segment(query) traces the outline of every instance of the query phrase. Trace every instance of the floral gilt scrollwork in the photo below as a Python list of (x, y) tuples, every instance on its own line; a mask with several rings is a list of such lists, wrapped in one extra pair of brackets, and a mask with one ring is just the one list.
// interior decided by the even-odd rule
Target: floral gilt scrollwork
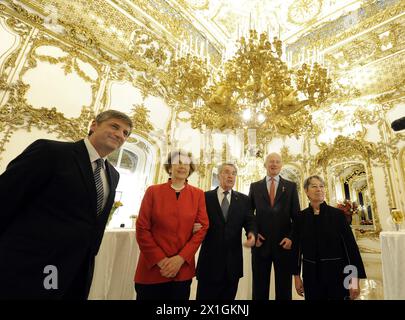
[(87, 134), (88, 125), (94, 117), (94, 112), (89, 108), (83, 108), (79, 117), (75, 119), (68, 119), (60, 112), (55, 108), (50, 109), (44, 108), (35, 108), (27, 103), (25, 96), (29, 86), (21, 81), (8, 85), (3, 77), (0, 80), (0, 91), (7, 91), (8, 95), (8, 101), (0, 109), (0, 131), (5, 133), (3, 139), (0, 143), (0, 152), (4, 151), (4, 146), (9, 140), (13, 132), (19, 129), (24, 129), (30, 132), (33, 127), (42, 130), (46, 130), (49, 132), (56, 132), (60, 138), (73, 141), (81, 138)]
[(164, 84), (167, 90), (168, 97), (173, 100), (178, 102), (180, 105), (183, 104), (190, 106), (200, 98), (204, 98), (204, 90), (208, 80), (208, 72), (204, 63), (201, 59), (190, 55), (187, 55), (178, 59), (173, 59), (168, 68), (168, 76), (165, 80)]
[(44, 19), (37, 15), (29, 12), (21, 6), (17, 4), (13, 1), (9, 0), (5, 0), (17, 14), (23, 17), (32, 23), (41, 25), (44, 23)]
[(330, 160), (338, 157), (341, 158), (345, 157), (352, 160), (355, 155), (359, 156), (363, 159), (380, 160), (380, 162), (386, 162), (386, 156), (380, 153), (377, 147), (377, 145), (371, 142), (357, 140), (342, 136), (338, 136), (335, 140), (333, 144), (329, 145), (324, 143), (320, 144), (320, 150), (316, 156), (314, 160), (313, 167), (321, 167), (326, 168)]
[(32, 28), (32, 27), (13, 17), (11, 17), (6, 20), (7, 27), (8, 26), (18, 34), (21, 36), (26, 37)]
[(134, 107), (131, 111), (131, 115), (130, 116), (133, 123), (133, 127), (138, 131), (146, 133), (148, 133), (154, 129), (154, 128), (150, 121), (149, 120), (149, 110), (142, 104), (140, 105), (134, 105)]
[[(78, 62), (79, 58), (80, 60), (89, 64), (97, 71), (98, 75), (102, 74), (101, 66), (92, 59), (82, 53), (73, 47), (64, 46), (63, 44), (55, 40), (44, 37), (39, 37), (41, 38), (36, 39), (28, 54), (27, 59), (27, 66), (21, 71), (20, 78), (23, 76), (26, 71), (33, 68), (37, 65), (36, 60), (47, 62), (51, 64), (62, 64), (65, 74), (73, 73), (71, 72), (75, 71), (84, 81), (91, 83), (96, 82), (90, 78), (79, 66)], [(57, 58), (52, 56), (39, 54), (35, 51), (42, 46), (53, 46), (59, 48), (68, 54)]]

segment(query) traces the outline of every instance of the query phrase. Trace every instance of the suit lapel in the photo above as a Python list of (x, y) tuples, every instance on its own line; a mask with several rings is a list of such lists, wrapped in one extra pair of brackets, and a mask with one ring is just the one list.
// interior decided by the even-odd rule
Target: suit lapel
[(262, 193), (263, 197), (266, 203), (267, 202), (270, 206), (270, 199), (267, 187), (267, 183), (266, 178), (268, 177), (266, 177), (261, 181), (260, 188), (260, 189)]
[(218, 186), (217, 188), (209, 192), (208, 193), (210, 197), (210, 201), (215, 208), (215, 212), (219, 217), (220, 220), (224, 223), (225, 223), (225, 220), (222, 211), (221, 206), (218, 199)]
[(232, 215), (233, 209), (238, 207), (238, 196), (234, 190), (232, 190), (231, 195), (231, 201), (229, 209), (227, 218), (227, 222), (233, 217), (233, 213)]
[(83, 140), (81, 140), (75, 143), (74, 153), (74, 157), (80, 169), (82, 175), (83, 181), (88, 191), (91, 204), (94, 213), (96, 216), (96, 206), (97, 208), (96, 199), (97, 199), (96, 190), (93, 173), (92, 167), (90, 161), (89, 155)]
[(286, 188), (284, 179), (280, 178), (282, 177), (280, 176), (278, 187), (276, 192), (275, 201), (274, 199), (274, 204), (277, 203), (285, 192)]
[(112, 168), (111, 163), (110, 165), (108, 161), (105, 161), (106, 169), (106, 174), (109, 187), (109, 191), (108, 198), (106, 203), (105, 208), (109, 208), (109, 204), (113, 203), (115, 195), (115, 190), (117, 183), (115, 178), (114, 180), (114, 177), (112, 173)]

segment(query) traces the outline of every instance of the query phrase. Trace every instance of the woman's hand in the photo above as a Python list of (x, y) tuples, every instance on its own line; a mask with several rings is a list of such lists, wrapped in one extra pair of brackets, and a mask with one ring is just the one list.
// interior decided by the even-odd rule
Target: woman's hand
[(302, 280), (300, 276), (298, 275), (294, 275), (294, 281), (297, 294), (303, 297), (304, 295), (304, 288)]
[(175, 255), (177, 256), (170, 257), (165, 265), (165, 267), (160, 270), (161, 275), (168, 278), (172, 278), (175, 277), (183, 264), (185, 260), (179, 255)]
[(160, 260), (157, 264), (160, 269), (161, 269), (165, 268), (169, 260), (169, 258), (167, 257), (163, 258), (165, 259)]
[(350, 282), (349, 292), (350, 294), (350, 298), (351, 300), (355, 300), (360, 294), (359, 278), (352, 278)]

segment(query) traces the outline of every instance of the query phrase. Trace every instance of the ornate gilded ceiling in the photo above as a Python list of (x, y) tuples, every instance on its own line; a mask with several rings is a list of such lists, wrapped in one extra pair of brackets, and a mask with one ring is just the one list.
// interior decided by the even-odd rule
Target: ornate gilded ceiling
[(238, 34), (245, 32), (249, 26), (260, 31), (269, 31), (273, 34), (279, 35), (284, 39), (292, 38), (322, 21), (327, 21), (340, 12), (349, 10), (358, 7), (362, 1), (344, 0), (252, 0), (227, 1), (226, 0), (180, 0), (178, 1), (197, 15), (217, 26), (224, 34), (228, 38), (236, 38)]
[[(274, 35), (282, 39), (283, 45), (273, 41), (273, 52), (281, 52), (278, 58), (287, 62), (289, 72), (297, 72), (303, 63), (321, 62), (327, 71), (327, 77), (332, 78), (333, 90), (319, 112), (314, 112), (318, 107), (301, 114), (302, 108), (291, 98), (288, 114), (279, 113), (280, 103), (271, 110), (265, 105), (261, 106), (264, 111), (275, 112), (282, 118), (279, 122), (285, 126), (270, 130), (283, 135), (299, 135), (308, 130), (317, 134), (323, 130), (321, 120), (315, 127), (312, 120), (323, 119), (329, 114), (331, 119), (341, 125), (336, 128), (342, 130), (349, 125), (375, 123), (377, 106), (403, 97), (405, 74), (405, 32), (405, 0), (338, 1), (328, 0), (160, 0), (28, 0), (16, 1), (6, 0), (7, 5), (38, 26), (74, 44), (111, 67), (111, 73), (118, 79), (127, 79), (137, 83), (145, 95), (149, 94), (161, 96), (176, 110), (178, 119), (191, 122), (194, 128), (208, 127), (215, 129), (236, 128), (240, 123), (240, 116), (236, 117), (229, 123), (222, 121), (227, 110), (205, 109), (200, 107), (209, 106), (214, 96), (219, 93), (220, 104), (227, 99), (226, 92), (244, 98), (238, 81), (230, 91), (224, 84), (232, 75), (226, 62), (233, 60), (237, 66), (235, 42), (239, 37), (248, 35), (249, 28), (265, 32), (270, 42)], [(268, 87), (284, 95), (294, 94), (288, 84), (289, 78), (283, 75), (283, 87), (277, 89), (277, 78), (271, 79), (272, 85)], [(253, 102), (258, 100), (257, 90), (246, 80), (244, 91), (246, 97), (246, 88), (253, 92)], [(273, 70), (271, 63), (266, 72), (253, 72), (253, 78), (261, 74), (268, 78)], [(257, 71), (259, 65), (253, 56), (247, 67)], [(288, 71), (276, 62), (274, 70), (281, 74)], [(269, 79), (257, 81), (253, 79), (255, 83), (265, 83)], [(388, 110), (389, 106), (381, 106), (378, 110)], [(29, 12), (33, 11), (41, 14), (43, 18)], [(271, 138), (270, 132), (262, 131), (267, 136)], [(269, 62), (275, 59), (268, 55)], [(321, 79), (320, 86), (327, 82)], [(310, 84), (305, 90), (312, 90)], [(243, 111), (241, 103), (238, 112)], [(320, 70), (318, 74), (323, 75), (324, 71)], [(246, 72), (242, 65), (241, 72)]]

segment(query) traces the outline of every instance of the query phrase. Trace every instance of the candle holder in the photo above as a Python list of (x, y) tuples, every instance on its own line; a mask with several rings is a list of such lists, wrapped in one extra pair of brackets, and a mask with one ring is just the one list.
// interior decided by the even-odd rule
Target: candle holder
[(399, 231), (401, 225), (404, 220), (404, 215), (402, 211), (396, 208), (392, 208), (391, 211), (391, 215), (392, 221), (393, 221), (395, 225), (396, 231)]

